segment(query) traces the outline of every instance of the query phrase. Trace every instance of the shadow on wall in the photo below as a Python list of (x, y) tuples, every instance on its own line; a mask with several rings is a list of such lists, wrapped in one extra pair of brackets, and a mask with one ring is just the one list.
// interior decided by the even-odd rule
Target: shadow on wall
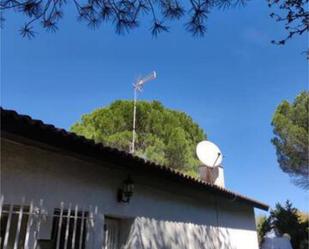
[(136, 248), (145, 249), (204, 249), (206, 245), (208, 249), (235, 249), (235, 247), (231, 245), (230, 236), (228, 230), (223, 228), (210, 227), (188, 223), (175, 222), (159, 221), (154, 219), (150, 219), (142, 217), (137, 217), (132, 225), (125, 244), (122, 248), (125, 249), (138, 249)]

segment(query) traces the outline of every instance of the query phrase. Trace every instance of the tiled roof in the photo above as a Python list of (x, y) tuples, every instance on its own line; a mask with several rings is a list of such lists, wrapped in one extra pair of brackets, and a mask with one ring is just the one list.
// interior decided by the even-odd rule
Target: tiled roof
[(112, 148), (77, 135), (49, 124), (45, 124), (40, 120), (36, 120), (26, 115), (21, 115), (14, 111), (1, 108), (1, 135), (10, 134), (19, 136), (62, 149), (97, 159), (116, 163), (118, 165), (124, 165), (129, 169), (144, 169), (151, 174), (154, 173), (163, 177), (167, 177), (172, 180), (200, 189), (237, 201), (243, 202), (260, 209), (268, 210), (268, 205), (228, 190), (184, 174), (178, 171), (168, 167), (160, 165), (154, 163), (132, 155), (132, 154)]

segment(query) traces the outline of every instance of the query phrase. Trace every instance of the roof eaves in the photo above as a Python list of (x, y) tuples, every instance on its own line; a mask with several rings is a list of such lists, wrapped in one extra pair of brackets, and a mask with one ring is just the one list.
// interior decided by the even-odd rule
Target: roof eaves
[(47, 143), (52, 143), (57, 141), (57, 139), (61, 141), (62, 146), (73, 147), (79, 147), (75, 145), (81, 145), (90, 149), (92, 157), (99, 154), (107, 158), (113, 159), (117, 158), (124, 159), (132, 163), (132, 165), (145, 168), (146, 166), (148, 170), (153, 170), (159, 173), (167, 175), (178, 181), (197, 187), (206, 188), (214, 193), (215, 193), (225, 196), (234, 200), (239, 200), (262, 210), (268, 210), (269, 206), (265, 204), (218, 186), (210, 184), (171, 168), (148, 161), (141, 158), (120, 150), (106, 146), (101, 143), (95, 143), (94, 141), (65, 130), (56, 127), (50, 124), (46, 124), (40, 120), (33, 119), (29, 116), (19, 114), (15, 111), (11, 110), (6, 110), (0, 107), (1, 115), (1, 130), (11, 133), (16, 134), (32, 139)]

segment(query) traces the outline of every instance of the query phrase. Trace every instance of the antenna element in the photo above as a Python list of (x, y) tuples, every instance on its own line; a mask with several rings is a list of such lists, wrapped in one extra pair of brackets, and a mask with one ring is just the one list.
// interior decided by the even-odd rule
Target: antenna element
[(133, 117), (133, 121), (132, 138), (132, 142), (130, 147), (130, 151), (133, 155), (135, 152), (135, 142), (136, 130), (136, 112), (137, 94), (139, 92), (141, 92), (144, 85), (146, 83), (157, 78), (157, 74), (154, 70), (153, 72), (145, 76), (141, 79), (136, 81), (133, 85), (134, 89), (134, 100)]

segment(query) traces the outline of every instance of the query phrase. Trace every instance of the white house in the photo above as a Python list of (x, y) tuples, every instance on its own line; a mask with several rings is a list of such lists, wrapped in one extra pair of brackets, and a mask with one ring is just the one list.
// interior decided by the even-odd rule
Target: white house
[(258, 249), (258, 245), (254, 213), (254, 208), (269, 210), (267, 205), (228, 190), (185, 175), (169, 168), (152, 163), (118, 150), (107, 147), (53, 126), (9, 110), (1, 109), (1, 212), (1, 249), (39, 248), (68, 249), (82, 249), (86, 248), (97, 249), (203, 249)]

